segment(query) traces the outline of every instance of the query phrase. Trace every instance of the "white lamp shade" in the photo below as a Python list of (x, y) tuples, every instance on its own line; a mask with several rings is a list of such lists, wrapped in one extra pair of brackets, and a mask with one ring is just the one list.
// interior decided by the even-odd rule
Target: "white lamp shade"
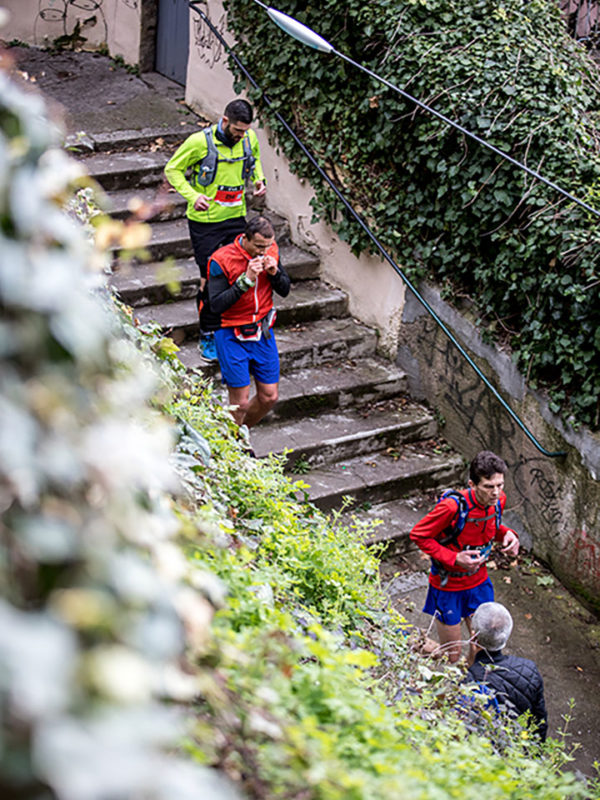
[(334, 49), (332, 45), (309, 28), (293, 18), (273, 8), (267, 8), (267, 12), (270, 18), (283, 30), (291, 36), (304, 44), (322, 52), (331, 53)]

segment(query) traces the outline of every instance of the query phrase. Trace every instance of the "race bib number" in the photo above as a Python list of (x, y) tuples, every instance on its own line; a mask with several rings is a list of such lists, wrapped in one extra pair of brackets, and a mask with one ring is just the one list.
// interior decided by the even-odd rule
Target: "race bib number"
[(243, 195), (244, 187), (242, 186), (235, 187), (225, 186), (218, 186), (214, 201), (221, 206), (230, 207), (240, 206), (243, 202)]

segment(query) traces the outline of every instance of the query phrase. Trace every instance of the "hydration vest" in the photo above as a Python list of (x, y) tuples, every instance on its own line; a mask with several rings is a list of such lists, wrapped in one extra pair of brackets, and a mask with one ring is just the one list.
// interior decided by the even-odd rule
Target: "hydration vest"
[(201, 161), (196, 163), (193, 168), (196, 183), (204, 187), (211, 185), (214, 181), (216, 177), (219, 162), (235, 163), (243, 160), (242, 171), (242, 181), (244, 182), (253, 174), (255, 166), (256, 160), (252, 151), (249, 137), (247, 132), (245, 133), (242, 141), (243, 147), (243, 156), (231, 159), (220, 157), (213, 138), (212, 126), (201, 131), (205, 134), (207, 145), (207, 154)]

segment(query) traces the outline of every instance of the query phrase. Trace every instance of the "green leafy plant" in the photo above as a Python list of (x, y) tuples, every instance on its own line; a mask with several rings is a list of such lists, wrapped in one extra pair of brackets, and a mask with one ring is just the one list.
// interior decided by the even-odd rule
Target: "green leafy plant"
[(310, 463), (306, 457), (302, 455), (295, 460), (291, 469), (292, 473), (301, 475), (309, 472), (311, 468)]
[[(156, 409), (173, 382), (150, 347), (139, 347), (139, 335), (123, 308), (116, 312), (99, 278), (106, 254), (95, 251), (86, 222), (94, 217), (94, 203), (86, 190), (65, 208), (81, 177), (81, 167), (58, 149), (58, 130), (48, 122), (42, 98), (17, 87), (0, 71), (0, 183), (2, 187), (0, 293), (2, 350), (0, 354), (0, 481), (3, 509), (0, 557), (0, 794), (11, 799), (136, 797), (157, 800), (195, 794), (226, 797), (220, 779), (176, 752), (183, 732), (171, 709), (198, 693), (198, 682), (181, 671), (181, 659), (193, 640), (185, 636), (185, 627), (193, 623), (195, 643), (207, 637), (214, 608), (223, 602), (223, 588), (215, 577), (202, 574), (184, 559), (175, 542), (180, 523), (175, 508), (176, 476), (171, 466), (173, 423)], [(19, 188), (26, 184), (31, 194), (25, 202)]]
[(122, 56), (118, 54), (112, 57), (111, 56), (111, 61), (118, 67), (124, 69), (129, 73), (138, 77), (141, 73), (138, 65), (132, 65), (126, 62)]

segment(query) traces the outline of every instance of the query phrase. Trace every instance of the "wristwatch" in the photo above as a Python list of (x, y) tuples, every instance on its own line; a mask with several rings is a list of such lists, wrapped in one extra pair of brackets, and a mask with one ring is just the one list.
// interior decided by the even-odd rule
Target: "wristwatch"
[(246, 273), (242, 273), (235, 282), (243, 292), (247, 291), (249, 289), (254, 287), (255, 283), (249, 280)]

